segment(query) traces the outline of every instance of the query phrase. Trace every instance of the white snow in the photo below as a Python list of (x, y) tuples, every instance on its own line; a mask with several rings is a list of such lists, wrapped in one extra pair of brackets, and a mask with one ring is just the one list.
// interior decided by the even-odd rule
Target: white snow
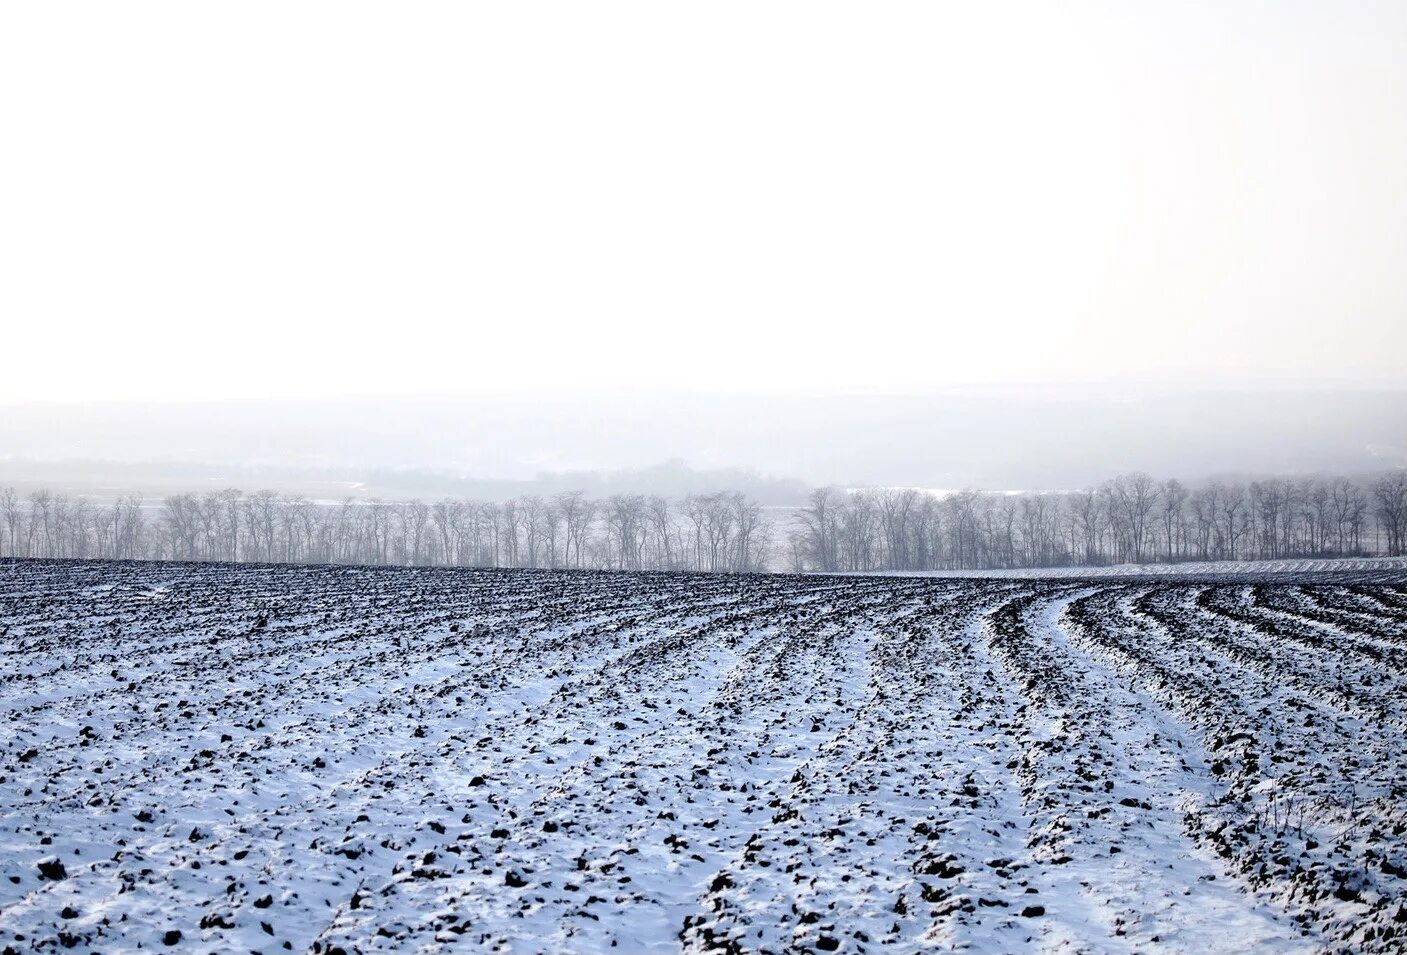
[(445, 944), (502, 952), (845, 951), (1281, 952), (1398, 949), (1407, 919), (1407, 758), (1402, 748), (1407, 596), (1392, 567), (1349, 565), (1278, 581), (1188, 578), (1008, 579), (658, 575), (485, 571), (20, 562), (0, 567), (0, 945), (29, 950), (320, 951), (421, 950)]

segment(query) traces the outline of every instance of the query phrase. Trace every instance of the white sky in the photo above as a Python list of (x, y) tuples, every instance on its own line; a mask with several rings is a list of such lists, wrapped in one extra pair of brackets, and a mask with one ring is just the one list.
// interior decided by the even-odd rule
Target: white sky
[(0, 400), (238, 397), (632, 387), (738, 391), (928, 390), (973, 384), (1155, 380), (1174, 383), (1407, 382), (1407, 2), (1052, 4), (675, 3), (321, 4), (281, 3), (10, 3), (0, 19)]

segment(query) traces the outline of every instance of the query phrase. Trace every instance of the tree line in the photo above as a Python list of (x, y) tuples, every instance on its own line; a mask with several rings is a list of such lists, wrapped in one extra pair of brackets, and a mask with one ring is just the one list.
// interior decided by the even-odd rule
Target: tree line
[(22, 496), (10, 488), (0, 489), (0, 557), (89, 558), (742, 572), (772, 570), (835, 572), (961, 570), (1079, 566), (1199, 560), (1244, 560), (1407, 553), (1407, 471), (1392, 471), (1368, 482), (1343, 478), (1273, 479), (1246, 483), (1213, 481), (1194, 487), (1137, 473), (1121, 475), (1093, 488), (1071, 492), (928, 492), (916, 489), (813, 489), (803, 506), (774, 521), (755, 499), (736, 490), (680, 497), (619, 493), (597, 499), (578, 491), (489, 502), (445, 498), (434, 502), (348, 499), (334, 504), (266, 490), (174, 494), (152, 504), (133, 494), (105, 505), (40, 489)]
[(580, 491), (491, 502), (454, 499), (393, 501), (348, 499), (335, 504), (264, 490), (248, 493), (237, 490), (173, 494), (150, 506), (136, 495), (103, 506), (40, 489), (22, 498), (9, 488), (0, 490), (0, 556), (186, 560), (244, 562), (323, 563), (746, 572), (766, 569), (771, 561), (771, 529), (758, 502), (742, 492), (691, 494), (678, 501), (655, 495), (619, 494), (593, 500)]
[(850, 490), (814, 488), (786, 539), (789, 568), (798, 571), (902, 571), (1036, 568), (1209, 560), (1242, 560), (1403, 554), (1407, 539), (1407, 471), (1393, 471), (1367, 483), (1344, 478), (1274, 479), (1247, 483), (1211, 481), (1191, 489), (1176, 479), (1159, 481), (1143, 473), (1123, 474), (1093, 488), (1072, 492), (996, 493), (969, 490), (941, 496), (915, 489)]

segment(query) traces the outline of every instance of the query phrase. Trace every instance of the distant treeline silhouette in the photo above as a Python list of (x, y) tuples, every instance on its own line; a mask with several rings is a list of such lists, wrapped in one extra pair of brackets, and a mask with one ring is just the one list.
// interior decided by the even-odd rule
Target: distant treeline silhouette
[(1143, 473), (1124, 474), (1091, 489), (1072, 492), (995, 493), (966, 491), (940, 496), (911, 488), (843, 492), (828, 488), (814, 489), (786, 541), (790, 568), (822, 571), (1006, 569), (1215, 560), (1239, 560), (1403, 554), (1407, 512), (1407, 472), (1395, 470), (1367, 483), (1346, 479), (1274, 479), (1247, 483), (1209, 482), (1191, 489), (1175, 479), (1157, 481)]
[(527, 496), (494, 503), (455, 499), (394, 501), (348, 499), (339, 503), (317, 502), (268, 490), (173, 494), (153, 507), (134, 495), (105, 506), (40, 490), (21, 498), (10, 489), (0, 489), (0, 554), (23, 557), (81, 557), (218, 561), (623, 569), (679, 569), (741, 572), (765, 569), (769, 558), (769, 532), (760, 503), (740, 492), (691, 494), (676, 502), (660, 496), (614, 495), (596, 500), (577, 490), (547, 497)]
[(454, 499), (394, 501), (350, 499), (332, 504), (265, 490), (174, 494), (152, 504), (135, 495), (104, 504), (39, 490), (26, 495), (0, 488), (0, 557), (89, 558), (748, 572), (767, 569), (823, 572), (961, 570), (1058, 567), (1201, 560), (1242, 560), (1403, 554), (1407, 540), (1407, 471), (1393, 471), (1366, 482), (1341, 477), (1207, 483), (1192, 487), (1138, 473), (1121, 475), (1095, 488), (1072, 492), (933, 492), (916, 489), (813, 489), (802, 508), (766, 509), (746, 493), (725, 491), (673, 498), (625, 493), (593, 500), (581, 491), (489, 502)]

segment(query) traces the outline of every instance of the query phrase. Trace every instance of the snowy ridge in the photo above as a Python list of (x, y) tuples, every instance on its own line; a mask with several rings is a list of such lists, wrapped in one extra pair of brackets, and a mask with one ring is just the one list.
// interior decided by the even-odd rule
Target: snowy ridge
[(1094, 579), (746, 576), (45, 562), (0, 563), (0, 944), (12, 950), (412, 951), (450, 944), (473, 951), (650, 952), (1397, 951), (1407, 937), (1406, 586), (1388, 567), (1336, 567), (1323, 574)]

